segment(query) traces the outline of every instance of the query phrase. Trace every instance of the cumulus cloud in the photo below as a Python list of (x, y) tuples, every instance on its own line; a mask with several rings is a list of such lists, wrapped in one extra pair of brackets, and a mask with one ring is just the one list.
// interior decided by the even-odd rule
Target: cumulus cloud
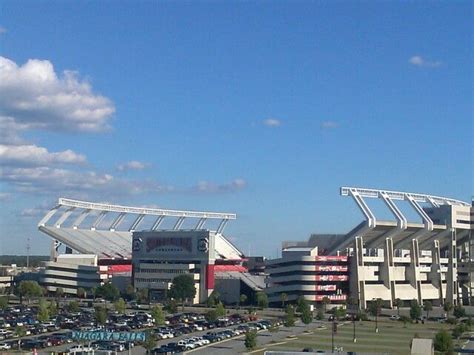
[(123, 179), (118, 179), (110, 174), (101, 174), (94, 171), (77, 171), (61, 168), (55, 168), (43, 166), (37, 167), (17, 167), (5, 166), (0, 168), (0, 180), (10, 184), (19, 192), (42, 195), (59, 194), (71, 196), (79, 196), (92, 199), (97, 201), (98, 196), (104, 197), (130, 195), (153, 192), (157, 193), (174, 191), (174, 187), (163, 185), (158, 182), (153, 180), (135, 181)]
[(321, 128), (324, 129), (332, 129), (337, 128), (339, 127), (339, 123), (335, 121), (331, 121), (329, 120), (327, 121), (323, 121), (321, 124)]
[(120, 164), (117, 166), (117, 170), (121, 172), (132, 170), (142, 170), (150, 166), (149, 165), (149, 164), (133, 160), (135, 161), (131, 161), (121, 164)]
[(436, 61), (428, 60), (419, 55), (414, 55), (416, 56), (412, 56), (409, 60), (409, 63), (416, 66), (421, 67), (430, 67), (432, 68), (441, 66), (442, 62), (440, 61)]
[(0, 144), (0, 163), (12, 165), (40, 165), (63, 164), (82, 164), (86, 162), (86, 156), (76, 153), (71, 150), (67, 150), (60, 152), (51, 153), (45, 148), (34, 145), (4, 145)]
[(202, 193), (210, 193), (231, 192), (238, 191), (246, 187), (247, 184), (245, 180), (241, 178), (238, 178), (228, 183), (218, 184), (206, 181), (200, 181), (193, 189), (194, 191)]
[(272, 118), (268, 118), (263, 121), (263, 124), (268, 127), (272, 127), (272, 128), (281, 126), (281, 121), (277, 119)]
[(13, 118), (15, 123), (24, 125), (28, 128), (58, 131), (79, 131), (94, 132), (103, 131), (109, 128), (109, 121), (115, 110), (113, 103), (108, 98), (94, 93), (90, 84), (86, 81), (80, 80), (77, 73), (73, 71), (64, 71), (61, 76), (56, 73), (52, 63), (47, 60), (30, 59), (24, 64), (19, 66), (14, 62), (4, 57), (0, 57), (0, 115)]

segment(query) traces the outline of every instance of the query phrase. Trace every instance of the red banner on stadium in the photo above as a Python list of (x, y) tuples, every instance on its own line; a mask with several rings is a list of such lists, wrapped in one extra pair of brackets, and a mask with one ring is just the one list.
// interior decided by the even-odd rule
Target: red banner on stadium
[(315, 288), (316, 291), (336, 291), (336, 285), (316, 285)]
[(315, 271), (327, 271), (342, 272), (346, 272), (348, 271), (348, 267), (347, 266), (337, 265), (316, 265), (315, 267)]
[(347, 256), (315, 256), (315, 260), (318, 261), (336, 261), (347, 262)]
[(347, 296), (345, 295), (315, 295), (315, 300), (318, 301), (322, 301), (324, 297), (328, 297), (331, 301), (341, 301), (346, 300)]
[(346, 281), (348, 280), (348, 276), (346, 275), (315, 275), (315, 281)]

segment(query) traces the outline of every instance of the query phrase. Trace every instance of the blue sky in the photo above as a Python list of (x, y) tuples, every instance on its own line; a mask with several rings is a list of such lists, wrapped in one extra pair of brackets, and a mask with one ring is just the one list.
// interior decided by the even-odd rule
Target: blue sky
[(225, 231), (246, 252), (275, 256), (282, 240), (303, 240), (314, 232), (346, 233), (363, 218), (352, 201), (339, 196), (339, 186), (357, 186), (429, 193), (468, 201), (473, 193), (473, 113), (472, 2), (446, 2), (116, 2), (4, 1), (0, 6), (0, 50), (3, 58), (0, 67), (0, 180), (0, 253), (24, 254), (28, 236), (36, 253), (48, 253), (49, 239), (36, 231), (36, 223), (59, 196), (136, 205), (153, 205), (169, 208), (235, 212), (239, 216)]

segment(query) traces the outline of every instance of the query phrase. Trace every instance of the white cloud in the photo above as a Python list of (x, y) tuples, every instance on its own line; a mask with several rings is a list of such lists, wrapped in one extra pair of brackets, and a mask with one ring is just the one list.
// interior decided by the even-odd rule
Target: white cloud
[(409, 60), (409, 63), (416, 66), (423, 67), (430, 67), (432, 68), (441, 66), (442, 62), (440, 61), (434, 61), (428, 60), (419, 55), (414, 55), (416, 56), (412, 56)]
[(14, 118), (14, 123), (23, 125), (31, 129), (40, 129), (58, 131), (83, 131), (94, 132), (107, 130), (109, 126), (109, 121), (115, 110), (113, 103), (106, 97), (94, 93), (89, 82), (79, 79), (77, 73), (72, 71), (64, 71), (61, 75), (57, 75), (51, 62), (47, 60), (31, 59), (20, 67), (14, 62), (4, 57), (0, 57), (0, 115)]
[(232, 192), (240, 190), (246, 187), (247, 185), (246, 181), (242, 178), (238, 178), (228, 183), (220, 184), (216, 184), (211, 182), (205, 181), (200, 181), (193, 189), (194, 191), (202, 193), (211, 193), (228, 192)]
[(272, 118), (268, 118), (263, 121), (263, 124), (268, 127), (277, 127), (281, 126), (281, 121), (277, 119)]
[(327, 121), (323, 121), (321, 124), (321, 128), (324, 129), (331, 129), (338, 128), (340, 126), (338, 122), (329, 120)]
[(149, 165), (149, 164), (138, 161), (130, 161), (125, 163), (117, 165), (117, 170), (122, 172), (132, 170), (142, 170), (150, 166)]
[(12, 185), (17, 192), (42, 195), (49, 195), (53, 194), (65, 196), (88, 198), (94, 200), (98, 198), (107, 198), (119, 196), (140, 194), (145, 193), (158, 193), (174, 191), (174, 187), (160, 184), (159, 182), (152, 180), (135, 181), (116, 178), (110, 174), (102, 174), (92, 171), (77, 171), (68, 169), (47, 167), (42, 166), (38, 167), (17, 167), (5, 166), (0, 168), (0, 180)]
[(0, 27), (0, 35), (7, 33), (7, 29), (5, 27), (1, 26)]
[(85, 156), (74, 152), (71, 150), (67, 150), (60, 152), (51, 153), (46, 148), (33, 145), (4, 145), (0, 144), (0, 163), (12, 165), (22, 165), (33, 166), (57, 164), (84, 164), (86, 160)]

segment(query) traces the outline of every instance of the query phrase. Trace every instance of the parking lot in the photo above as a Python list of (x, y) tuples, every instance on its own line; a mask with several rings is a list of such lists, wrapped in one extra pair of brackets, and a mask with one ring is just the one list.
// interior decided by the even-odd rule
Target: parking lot
[(153, 353), (161, 353), (166, 354), (191, 351), (242, 337), (245, 332), (250, 330), (261, 331), (267, 329), (275, 323), (276, 319), (259, 319), (247, 316), (243, 312), (230, 314), (213, 321), (206, 320), (204, 314), (196, 312), (170, 314), (166, 316), (165, 324), (157, 327), (149, 310), (135, 310), (127, 309), (123, 315), (108, 309), (107, 322), (102, 326), (98, 326), (93, 307), (82, 307), (76, 312), (67, 311), (67, 307), (59, 308), (58, 314), (43, 322), (38, 321), (38, 308), (35, 304), (30, 306), (14, 305), (0, 311), (0, 351), (43, 351), (61, 353), (71, 353), (95, 349), (94, 352), (113, 353), (128, 352), (136, 354), (142, 354), (146, 351), (141, 345), (128, 342), (92, 341), (79, 343), (71, 339), (72, 331), (131, 332), (146, 331), (155, 336), (157, 340)]

